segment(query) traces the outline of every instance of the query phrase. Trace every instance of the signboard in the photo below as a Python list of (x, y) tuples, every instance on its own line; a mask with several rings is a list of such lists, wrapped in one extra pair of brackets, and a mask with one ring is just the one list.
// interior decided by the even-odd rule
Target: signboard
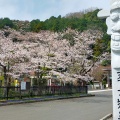
[(26, 90), (26, 82), (23, 82), (22, 80), (21, 85), (21, 90)]

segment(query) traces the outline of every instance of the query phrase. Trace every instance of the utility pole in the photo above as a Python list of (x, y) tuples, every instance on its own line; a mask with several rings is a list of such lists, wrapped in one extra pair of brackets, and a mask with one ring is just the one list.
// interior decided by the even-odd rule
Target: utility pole
[(6, 97), (7, 91), (7, 75), (6, 74), (7, 70), (5, 65), (2, 65), (0, 62), (0, 66), (4, 67), (3, 68), (4, 74), (4, 97)]
[(37, 77), (38, 87), (40, 84), (40, 63), (38, 63), (37, 73)]
[(6, 88), (7, 84), (7, 75), (6, 74), (7, 70), (6, 66), (5, 66), (0, 63), (0, 67), (1, 65), (3, 67), (4, 75), (4, 85)]
[(4, 87), (7, 87), (7, 77), (6, 73), (7, 71), (6, 66), (3, 67), (4, 71)]

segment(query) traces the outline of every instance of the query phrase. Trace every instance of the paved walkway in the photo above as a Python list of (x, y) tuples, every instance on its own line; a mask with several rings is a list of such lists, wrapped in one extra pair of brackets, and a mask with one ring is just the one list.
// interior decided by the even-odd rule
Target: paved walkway
[(110, 119), (106, 119), (109, 120), (113, 120), (113, 118), (108, 118)]
[(41, 120), (39, 119), (44, 120), (99, 120), (106, 115), (110, 113), (112, 113), (112, 96), (111, 91), (107, 91), (105, 92), (95, 92), (95, 97), (89, 97), (70, 99), (57, 100), (53, 101), (43, 102), (38, 102), (26, 104), (22, 104), (5, 106), (0, 107), (0, 120)]
[[(88, 92), (88, 93), (99, 93), (99, 92), (112, 91), (112, 89), (105, 89), (105, 90), (93, 90)], [(106, 120), (113, 120), (113, 118), (111, 117), (107, 119)], [(105, 120), (105, 119), (104, 120)]]

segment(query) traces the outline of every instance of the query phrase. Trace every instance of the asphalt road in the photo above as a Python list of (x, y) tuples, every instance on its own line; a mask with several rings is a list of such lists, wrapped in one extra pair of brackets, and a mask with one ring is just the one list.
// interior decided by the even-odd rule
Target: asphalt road
[(104, 92), (99, 92), (91, 93), (97, 95), (94, 97), (78, 98), (72, 99), (60, 100), (34, 103), (23, 104), (6, 106), (1, 106), (0, 109), (0, 120), (98, 120), (106, 115), (110, 113), (112, 113), (112, 98), (111, 91), (102, 91)]

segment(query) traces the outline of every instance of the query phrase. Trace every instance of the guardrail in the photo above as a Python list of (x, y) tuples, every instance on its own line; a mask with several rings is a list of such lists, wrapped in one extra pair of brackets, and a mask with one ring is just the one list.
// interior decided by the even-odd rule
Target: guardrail
[[(36, 86), (30, 87), (25, 90), (21, 90), (21, 87), (8, 86), (6, 87), (0, 87), (0, 99), (13, 99), (17, 98), (21, 99), (26, 97), (27, 98), (38, 96), (53, 95), (59, 95), (74, 94), (78, 93), (82, 94), (86, 94), (88, 93), (88, 89), (87, 86)], [(6, 90), (6, 94), (5, 92)]]

